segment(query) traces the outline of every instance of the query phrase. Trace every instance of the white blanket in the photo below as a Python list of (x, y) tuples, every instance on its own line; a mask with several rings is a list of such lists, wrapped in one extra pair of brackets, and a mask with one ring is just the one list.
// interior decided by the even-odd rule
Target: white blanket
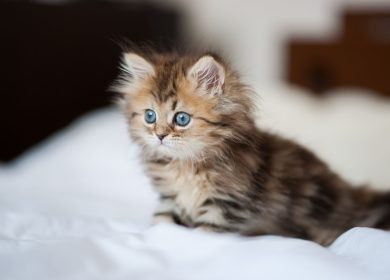
[(378, 230), (362, 228), (353, 229), (343, 235), (328, 249), (307, 241), (271, 236), (248, 238), (226, 235), (196, 232), (178, 226), (166, 225), (159, 225), (146, 230), (134, 229), (128, 223), (103, 220), (56, 220), (35, 216), (9, 215), (1, 217), (0, 263), (1, 279), (168, 279), (316, 279), (320, 280), (337, 279), (389, 279), (390, 234)]
[[(124, 122), (118, 112), (112, 109), (106, 109), (87, 116), (46, 142), (33, 149), (11, 164), (0, 167), (0, 279), (280, 279), (390, 279), (390, 232), (356, 227), (340, 237), (328, 249), (304, 240), (269, 236), (247, 238), (231, 235), (205, 233), (170, 225), (149, 226), (157, 198), (137, 161), (137, 149), (128, 139)], [(262, 103), (263, 113), (260, 123), (309, 145), (347, 175), (348, 179), (357, 182), (367, 181), (385, 185), (390, 175), (390, 130), (383, 130), (390, 127), (390, 104), (365, 96), (334, 98), (319, 103), (301, 93), (295, 93), (289, 89), (285, 96), (279, 88), (273, 96), (265, 97)], [(358, 149), (363, 156), (367, 154), (371, 164), (379, 166), (379, 173), (373, 172), (374, 168), (367, 170), (355, 160), (347, 160), (352, 156), (339, 150), (351, 132), (355, 139), (358, 129), (361, 134), (348, 149)], [(369, 143), (371, 153), (367, 152), (368, 147), (363, 144), (369, 140), (376, 141), (374, 146)], [(348, 122), (357, 128), (347, 132)], [(341, 112), (348, 112), (350, 117), (342, 118)], [(289, 98), (293, 93), (300, 98)], [(324, 140), (323, 135), (333, 135)], [(375, 121), (375, 125), (368, 124)]]

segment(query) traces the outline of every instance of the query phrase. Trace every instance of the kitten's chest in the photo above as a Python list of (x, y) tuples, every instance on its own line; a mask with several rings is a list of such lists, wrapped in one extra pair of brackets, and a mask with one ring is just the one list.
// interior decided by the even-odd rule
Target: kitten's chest
[(209, 187), (207, 183), (203, 177), (199, 175), (188, 174), (177, 180), (173, 185), (176, 191), (176, 195), (175, 202), (180, 211), (184, 211), (186, 215), (187, 215), (194, 219), (196, 217), (200, 214), (199, 208), (203, 205), (209, 195)]
[(195, 172), (194, 167), (171, 163), (153, 172), (162, 179), (154, 183), (157, 190), (163, 195), (175, 197), (173, 200), (177, 211), (181, 214), (188, 216), (193, 219), (199, 215), (199, 209), (210, 195), (211, 189), (210, 181), (206, 173)]

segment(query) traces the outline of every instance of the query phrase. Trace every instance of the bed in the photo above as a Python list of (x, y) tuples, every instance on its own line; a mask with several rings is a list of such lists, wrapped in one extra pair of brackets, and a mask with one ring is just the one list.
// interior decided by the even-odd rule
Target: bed
[[(390, 279), (390, 232), (366, 228), (354, 228), (343, 234), (327, 248), (308, 241), (277, 236), (243, 237), (232, 234), (216, 234), (197, 231), (178, 226), (163, 224), (152, 225), (151, 218), (158, 199), (137, 160), (138, 149), (128, 138), (125, 122), (117, 108), (108, 106), (111, 96), (104, 90), (115, 75), (119, 49), (106, 40), (112, 31), (128, 32), (139, 41), (162, 35), (175, 43), (178, 32), (177, 15), (149, 7), (129, 11), (115, 4), (110, 11), (106, 2), (81, 4), (76, 2), (65, 9), (55, 6), (44, 6), (42, 12), (34, 15), (40, 20), (24, 16), (31, 11), (22, 7), (31, 3), (8, 2), (0, 10), (1, 31), (7, 40), (1, 45), (4, 64), (2, 77), (16, 78), (1, 84), (2, 99), (0, 117), (2, 128), (0, 162), (0, 279), (105, 279), (168, 280), (197, 279), (301, 279), (344, 279)], [(324, 84), (312, 76), (312, 68), (296, 69), (296, 65), (302, 65), (297, 58), (305, 52), (298, 44), (293, 46), (293, 70), (289, 81), (310, 90), (278, 83), (271, 86), (255, 83), (255, 90), (259, 93), (257, 122), (259, 126), (299, 142), (313, 150), (348, 180), (355, 184), (368, 184), (375, 188), (386, 190), (390, 189), (390, 101), (373, 91), (349, 87), (336, 89), (332, 86), (352, 86), (348, 83)], [(32, 48), (28, 37), (20, 36), (6, 24), (7, 20), (14, 21), (18, 33), (26, 29), (47, 39), (55, 35), (58, 40), (49, 40), (50, 45), (37, 41)], [(26, 76), (12, 75), (12, 69), (16, 71), (30, 69), (21, 66), (23, 62), (33, 65), (42, 59), (51, 67), (37, 69)], [(67, 56), (61, 62), (63, 72), (51, 71), (54, 61), (46, 53), (57, 54), (58, 48)], [(33, 50), (16, 63), (13, 58), (14, 44), (16, 38), (21, 46)], [(45, 16), (56, 22), (55, 26), (71, 30), (66, 37), (56, 34), (56, 28), (42, 29), (46, 25)], [(84, 56), (78, 51), (87, 49), (91, 42), (101, 47), (89, 56)], [(76, 62), (96, 66), (80, 72), (73, 71)], [(100, 24), (102, 33), (85, 32), (76, 22), (93, 29)], [(51, 74), (50, 84), (42, 83), (37, 78)], [(9, 9), (14, 8), (25, 11), (16, 17)], [(308, 53), (306, 63), (311, 66), (314, 58)], [(90, 16), (86, 26), (83, 16), (87, 11)], [(60, 91), (53, 91), (59, 83), (63, 85)], [(315, 97), (314, 90), (323, 94), (321, 98)], [(129, 28), (143, 26), (142, 32)], [(25, 99), (30, 88), (34, 94)], [(138, 17), (127, 16), (133, 11)]]
[[(11, 163), (0, 167), (0, 263), (1, 279), (210, 279), (388, 279), (390, 272), (390, 232), (366, 228), (355, 228), (345, 233), (327, 248), (305, 240), (272, 236), (247, 238), (234, 235), (205, 233), (167, 224), (151, 225), (151, 217), (157, 198), (137, 159), (138, 150), (128, 139), (124, 120), (116, 108), (108, 107), (85, 115), (46, 141), (28, 151)], [(257, 91), (266, 92), (259, 101), (259, 124), (310, 146), (350, 180), (359, 183), (366, 181), (383, 188), (388, 187), (390, 172), (390, 102), (383, 100), (368, 92), (356, 94), (356, 90), (345, 90), (328, 97), (320, 102), (305, 91), (280, 85), (270, 88), (257, 87)], [(354, 158), (357, 152), (368, 158), (371, 168)], [(344, 127), (353, 127), (356, 122), (360, 125), (347, 132)], [(375, 138), (376, 146), (367, 146)], [(363, 103), (367, 110), (361, 115)], [(335, 125), (334, 118), (341, 120)]]

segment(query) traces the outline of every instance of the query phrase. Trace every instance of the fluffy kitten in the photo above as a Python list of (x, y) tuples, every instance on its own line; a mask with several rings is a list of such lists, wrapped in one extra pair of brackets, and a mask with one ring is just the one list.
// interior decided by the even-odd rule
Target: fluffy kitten
[(142, 157), (147, 172), (160, 196), (160, 204), (154, 215), (156, 219), (217, 232), (236, 232), (247, 235), (276, 234), (307, 239), (326, 245), (348, 229), (357, 226), (364, 226), (390, 229), (390, 194), (383, 194), (363, 188), (353, 188), (331, 170), (311, 152), (295, 143), (261, 130), (255, 124), (253, 117), (253, 92), (240, 82), (238, 75), (217, 56), (209, 54), (198, 56), (181, 56), (174, 54), (151, 54), (145, 55), (129, 52), (124, 54), (121, 76), (115, 87), (122, 97), (121, 104), (128, 122), (131, 138), (142, 147)]

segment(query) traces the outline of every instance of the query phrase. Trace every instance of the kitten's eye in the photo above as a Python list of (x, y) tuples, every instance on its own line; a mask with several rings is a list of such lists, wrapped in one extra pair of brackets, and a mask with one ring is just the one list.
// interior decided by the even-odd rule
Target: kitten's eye
[(145, 121), (150, 124), (155, 123), (156, 121), (156, 114), (153, 110), (149, 109), (148, 108), (145, 112), (144, 117)]
[(184, 112), (180, 112), (176, 114), (174, 120), (177, 125), (181, 126), (185, 126), (189, 123), (191, 118), (190, 115)]

